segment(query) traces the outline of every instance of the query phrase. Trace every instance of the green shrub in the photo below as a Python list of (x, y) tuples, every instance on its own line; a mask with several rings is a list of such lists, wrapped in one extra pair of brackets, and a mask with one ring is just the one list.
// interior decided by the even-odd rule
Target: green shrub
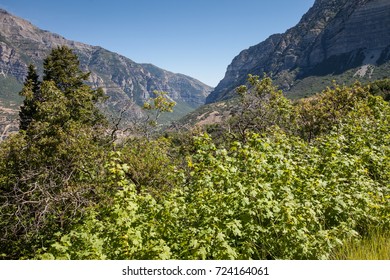
[[(388, 196), (379, 198), (376, 194), (383, 192), (383, 187), (372, 179), (362, 158), (343, 151), (343, 136), (332, 135), (319, 139), (316, 145), (310, 145), (300, 139), (275, 131), (272, 136), (264, 137), (254, 134), (249, 136), (246, 144), (234, 143), (228, 149), (216, 148), (208, 136), (199, 137), (195, 142), (197, 150), (188, 162), (190, 173), (188, 178), (183, 170), (175, 175), (182, 180), (182, 185), (167, 193), (164, 199), (157, 201), (149, 195), (138, 194), (125, 175), (129, 167), (125, 164), (116, 163), (110, 172), (120, 174), (111, 182), (124, 189), (117, 194), (114, 204), (97, 214), (93, 210), (85, 223), (75, 228), (69, 235), (61, 236), (44, 257), (73, 258), (146, 259), (164, 258), (183, 259), (261, 259), (265, 258), (282, 259), (325, 259), (330, 257), (331, 252), (346, 240), (359, 235), (359, 231), (367, 225), (385, 225), (383, 214), (388, 212)], [(97, 250), (98, 254), (90, 251)]]

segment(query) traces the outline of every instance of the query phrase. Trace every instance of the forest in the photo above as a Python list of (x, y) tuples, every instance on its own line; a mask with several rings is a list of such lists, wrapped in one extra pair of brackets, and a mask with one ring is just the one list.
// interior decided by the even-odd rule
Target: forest
[[(357, 258), (390, 259), (390, 105), (390, 80), (384, 79), (365, 84), (341, 85), (336, 83), (313, 96), (295, 101), (286, 98), (267, 75), (261, 77), (249, 75), (247, 84), (237, 88), (237, 105), (229, 118), (220, 123), (183, 130), (159, 130), (158, 120), (161, 114), (169, 114), (176, 105), (162, 92), (155, 92), (155, 97), (144, 103), (143, 112), (128, 128), (131, 133), (124, 138), (117, 135), (120, 118), (114, 120), (106, 117), (98, 108), (106, 99), (102, 89), (94, 89), (86, 84), (89, 74), (80, 69), (77, 56), (68, 47), (57, 47), (44, 59), (42, 80), (37, 74), (35, 66), (31, 65), (20, 95), (24, 97), (19, 116), (19, 131), (0, 143), (0, 259), (145, 259), (150, 260), (183, 259), (187, 260), (250, 259), (344, 259)], [(364, 252), (371, 255), (359, 255), (359, 250)]]

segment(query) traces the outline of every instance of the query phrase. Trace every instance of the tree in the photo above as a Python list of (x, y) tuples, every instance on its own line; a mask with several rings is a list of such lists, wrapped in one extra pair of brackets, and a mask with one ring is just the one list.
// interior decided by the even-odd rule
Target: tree
[(390, 79), (386, 78), (388, 79), (377, 80), (369, 84), (370, 90), (370, 91), (372, 94), (382, 96), (384, 100), (389, 101), (390, 101)]
[(112, 138), (115, 140), (120, 127), (124, 116), (127, 116), (128, 122), (125, 126), (127, 126), (127, 128), (123, 130), (129, 134), (130, 134), (130, 138), (137, 137), (144, 137), (147, 139), (149, 139), (159, 131), (161, 130), (161, 124), (159, 124), (159, 120), (162, 114), (165, 113), (173, 112), (173, 108), (177, 104), (169, 98), (167, 92), (164, 92), (155, 90), (153, 91), (154, 97), (149, 99), (143, 103), (142, 111), (137, 109), (134, 103), (129, 103), (120, 114), (119, 118), (116, 120), (112, 134)]
[(300, 100), (297, 102), (295, 107), (297, 116), (298, 131), (297, 132), (299, 136), (309, 142), (311, 141), (320, 135), (328, 133), (342, 122), (346, 115), (355, 109), (358, 105), (366, 102), (369, 95), (369, 88), (361, 85), (360, 83), (356, 83), (350, 87), (337, 85), (335, 82), (332, 88), (329, 87), (321, 93), (305, 99)]
[(21, 130), (26, 130), (34, 118), (37, 112), (37, 102), (41, 101), (40, 94), (40, 86), (39, 77), (34, 67), (31, 63), (28, 67), (28, 71), (27, 76), (25, 80), (23, 89), (19, 94), (25, 97), (25, 99), (19, 113), (20, 122), (19, 126)]
[(2, 219), (0, 223), (0, 234), (2, 238), (0, 242), (1, 253), (5, 253), (7, 258), (29, 258), (36, 248), (40, 246), (58, 231), (64, 231), (82, 215), (84, 209), (104, 197), (99, 190), (100, 180), (105, 180), (104, 171), (105, 149), (109, 148), (106, 136), (107, 124), (104, 117), (95, 106), (103, 97), (102, 91), (93, 89), (84, 83), (88, 75), (79, 69), (79, 61), (68, 47), (58, 47), (44, 61), (44, 76), (42, 84), (37, 82), (38, 78), (33, 67), (31, 67), (22, 93), (26, 98), (21, 115), (21, 123), (25, 129), (12, 137), (0, 147), (0, 208)]
[(57, 88), (63, 92), (68, 93), (75, 89), (82, 87), (84, 83), (89, 77), (90, 73), (84, 73), (80, 68), (79, 61), (77, 55), (73, 53), (71, 49), (65, 46), (61, 46), (52, 50), (52, 51), (44, 61), (43, 63), (44, 69), (44, 73), (43, 80), (48, 81), (54, 81)]
[[(25, 131), (33, 120), (41, 121), (45, 121), (45, 114), (44, 109), (38, 112), (38, 108), (46, 107), (38, 105), (49, 101), (42, 96), (41, 87), (46, 88), (50, 87), (53, 88), (53, 85), (49, 85), (48, 82), (54, 83), (55, 88), (62, 92), (65, 99), (64, 104), (69, 115), (64, 121), (72, 119), (93, 125), (102, 122), (105, 118), (96, 107), (96, 103), (104, 100), (104, 95), (102, 89), (95, 90), (85, 84), (90, 74), (89, 72), (85, 73), (80, 69), (80, 64), (77, 55), (73, 53), (71, 49), (65, 46), (61, 46), (54, 49), (44, 61), (44, 74), (42, 83), (37, 79), (39, 78), (33, 65), (29, 65), (28, 72), (24, 86), (20, 94), (25, 97), (20, 113), (20, 129)], [(40, 119), (37, 119), (38, 115)]]
[(272, 84), (272, 79), (266, 76), (261, 80), (256, 76), (249, 75), (248, 79), (249, 87), (244, 85), (237, 88), (237, 92), (240, 96), (240, 102), (238, 107), (231, 118), (228, 121), (229, 128), (228, 130), (233, 133), (234, 137), (245, 141), (246, 136), (250, 132), (262, 133), (273, 126), (278, 126), (281, 128), (288, 130), (294, 123), (292, 112), (292, 105), (290, 101), (284, 97), (282, 91), (277, 89), (278, 88)]
[(80, 64), (77, 55), (69, 48), (65, 46), (60, 46), (60, 47), (53, 49), (50, 55), (45, 59), (43, 64), (44, 68), (44, 72), (43, 81), (52, 81), (57, 89), (61, 91), (66, 99), (66, 108), (69, 113), (69, 119), (79, 121), (93, 125), (103, 121), (104, 117), (95, 106), (97, 102), (104, 101), (104, 95), (102, 89), (93, 90), (91, 87), (85, 84), (90, 74), (89, 72), (83, 72), (80, 68)]
[[(290, 114), (290, 105), (273, 92), (268, 81), (262, 81), (253, 89), (253, 94), (258, 95), (261, 111), (248, 111), (253, 115), (241, 115), (256, 117), (259, 113), (268, 118), (261, 120), (259, 128), (254, 121), (241, 141), (232, 141), (218, 145), (206, 134), (193, 138), (193, 147), (185, 157), (186, 165), (175, 165), (170, 169), (161, 167), (171, 161), (163, 155), (168, 151), (156, 142), (126, 147), (119, 152), (112, 153), (106, 165), (108, 176), (107, 184), (118, 190), (110, 203), (88, 209), (84, 219), (74, 225), (72, 230), (56, 235), (51, 244), (38, 252), (37, 258), (96, 259), (279, 259), (325, 259), (331, 257), (333, 251), (350, 240), (356, 240), (368, 233), (370, 227), (388, 232), (390, 220), (390, 105), (380, 97), (369, 95), (361, 86), (341, 87), (327, 90), (312, 100), (313, 107), (301, 108), (300, 102), (291, 110), (306, 116), (297, 115), (297, 129), (289, 131), (281, 125), (286, 118), (278, 119), (274, 112), (285, 112)], [(158, 197), (139, 190), (144, 186), (158, 187)], [(300, 139), (296, 134), (300, 132), (306, 133), (306, 128), (313, 131), (314, 142), (303, 134)], [(160, 188), (168, 184), (172, 184), (168, 191)], [(252, 133), (252, 129), (263, 133)], [(306, 119), (314, 121), (305, 124)], [(241, 119), (250, 123), (250, 119)]]

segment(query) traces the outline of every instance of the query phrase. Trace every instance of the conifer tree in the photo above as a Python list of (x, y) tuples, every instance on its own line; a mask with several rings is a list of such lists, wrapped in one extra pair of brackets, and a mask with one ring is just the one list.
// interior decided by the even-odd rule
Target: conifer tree
[(52, 237), (55, 232), (64, 231), (81, 216), (85, 208), (89, 207), (102, 198), (100, 188), (105, 156), (109, 142), (105, 134), (107, 129), (105, 118), (95, 105), (103, 98), (102, 90), (95, 90), (84, 83), (89, 74), (82, 71), (79, 67), (79, 60), (69, 47), (59, 47), (54, 49), (44, 62), (44, 72), (43, 81), (39, 82), (34, 66), (30, 66), (24, 87), (20, 94), (26, 97), (19, 116), (21, 129), (26, 131), (10, 138), (5, 150), (0, 148), (0, 181), (0, 258), (27, 258), (39, 247)]
[(19, 113), (20, 121), (20, 130), (26, 130), (31, 122), (34, 118), (37, 112), (37, 103), (40, 99), (40, 86), (39, 77), (34, 67), (31, 63), (28, 67), (28, 71), (27, 76), (25, 80), (23, 89), (20, 93), (20, 95), (25, 97), (23, 104)]
[(88, 78), (90, 74), (89, 72), (85, 73), (80, 69), (79, 61), (77, 56), (69, 47), (65, 46), (61, 46), (57, 48), (54, 48), (47, 58), (43, 61), (44, 72), (43, 81), (54, 81), (57, 88), (63, 92), (67, 92), (81, 87)]
[(43, 82), (53, 82), (56, 88), (61, 91), (66, 99), (66, 106), (69, 113), (69, 119), (87, 124), (94, 125), (103, 121), (104, 117), (95, 106), (96, 103), (104, 99), (104, 95), (102, 89), (93, 90), (91, 87), (85, 84), (90, 74), (89, 72), (83, 72), (80, 68), (80, 64), (77, 56), (68, 46), (61, 46), (54, 49), (43, 62), (44, 71)]

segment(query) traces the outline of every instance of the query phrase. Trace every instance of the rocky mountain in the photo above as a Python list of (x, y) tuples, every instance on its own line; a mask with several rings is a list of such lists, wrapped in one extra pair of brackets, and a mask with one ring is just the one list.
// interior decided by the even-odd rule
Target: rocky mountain
[(225, 77), (207, 98), (206, 103), (211, 103), (230, 98), (238, 85), (244, 84), (248, 74), (262, 75), (264, 72), (272, 76), (276, 83), (292, 97), (301, 97), (318, 88), (316, 84), (323, 83), (326, 77), (344, 82), (362, 78), (369, 79), (388, 77), (390, 73), (390, 7), (390, 0), (316, 0), (312, 8), (305, 14), (297, 25), (284, 33), (271, 36), (263, 42), (241, 52), (228, 67)]
[(154, 90), (165, 91), (169, 93), (170, 98), (177, 102), (177, 111), (183, 114), (203, 104), (207, 95), (211, 92), (212, 88), (195, 79), (184, 75), (172, 73), (150, 64), (139, 64), (125, 57), (102, 48), (68, 40), (59, 35), (40, 29), (29, 22), (0, 9), (0, 107), (16, 109), (21, 101), (17, 93), (21, 88), (27, 72), (27, 67), (31, 62), (38, 67), (39, 72), (42, 72), (41, 66), (43, 60), (53, 48), (62, 45), (66, 45), (72, 48), (79, 57), (83, 71), (91, 71), (90, 84), (95, 87), (102, 87), (106, 93), (110, 97), (109, 102), (111, 108), (119, 108), (129, 101), (133, 101), (140, 106), (149, 97)]

